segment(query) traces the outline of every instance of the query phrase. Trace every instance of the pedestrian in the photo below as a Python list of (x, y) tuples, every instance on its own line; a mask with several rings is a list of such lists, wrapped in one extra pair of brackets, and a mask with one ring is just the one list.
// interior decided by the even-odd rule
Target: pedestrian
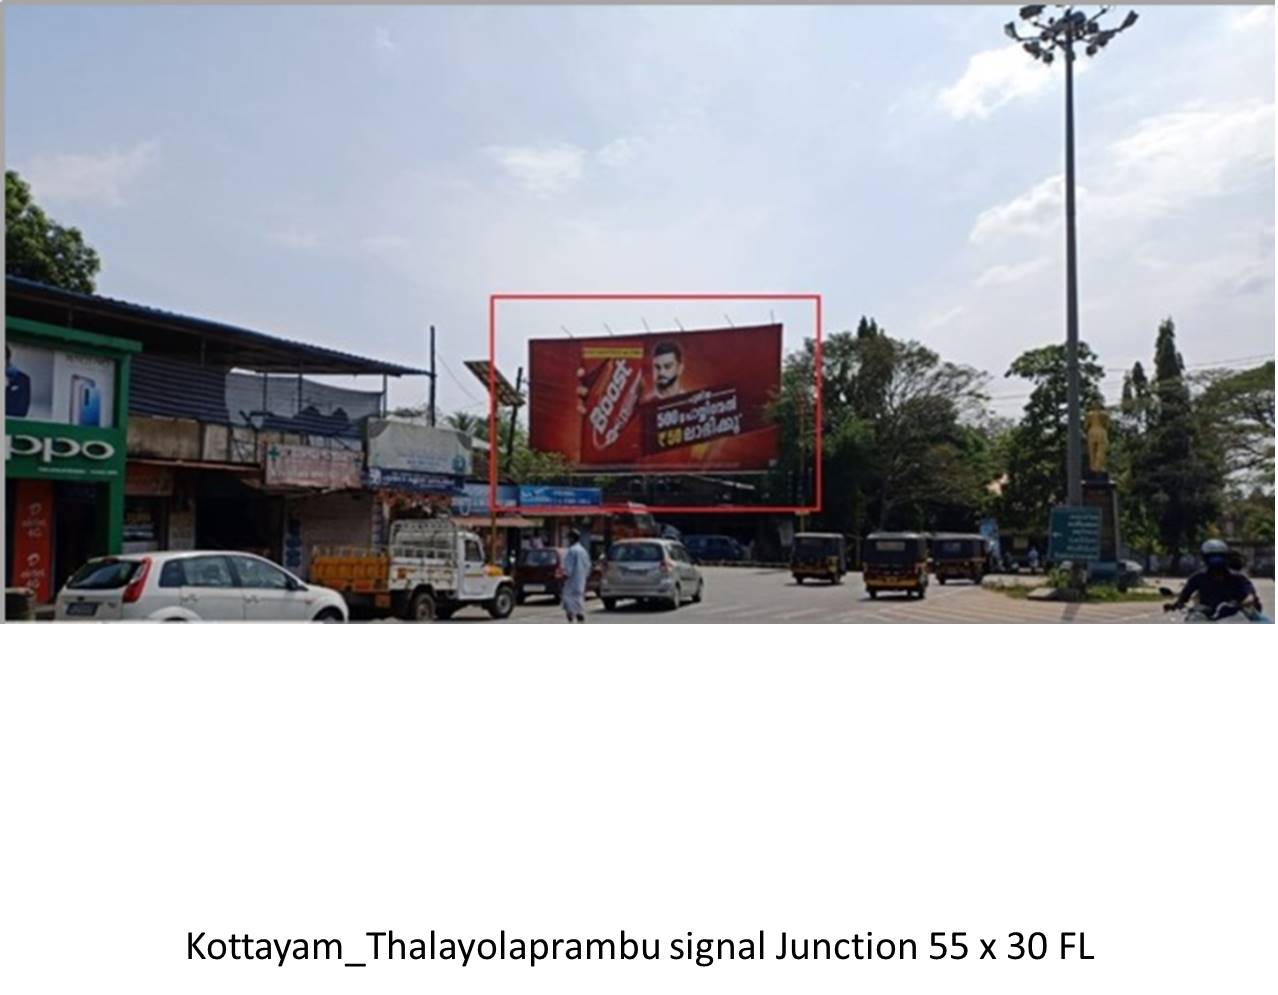
[(581, 534), (576, 528), (568, 530), (567, 536), (569, 547), (565, 555), (563, 564), (564, 576), (562, 588), (562, 604), (569, 623), (585, 623), (584, 609), (585, 591), (591, 567), (590, 557), (581, 542)]
[(1031, 573), (1037, 573), (1039, 565), (1039, 553), (1035, 545), (1031, 547), (1027, 556), (1029, 568)]

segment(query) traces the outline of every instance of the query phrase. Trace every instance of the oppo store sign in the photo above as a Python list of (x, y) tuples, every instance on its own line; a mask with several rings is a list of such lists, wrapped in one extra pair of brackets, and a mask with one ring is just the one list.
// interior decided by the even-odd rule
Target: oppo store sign
[(6, 434), (5, 461), (30, 465), (39, 474), (100, 477), (117, 475), (120, 471), (119, 449), (115, 443), (101, 438), (77, 438), (60, 435), (44, 436), (20, 433)]

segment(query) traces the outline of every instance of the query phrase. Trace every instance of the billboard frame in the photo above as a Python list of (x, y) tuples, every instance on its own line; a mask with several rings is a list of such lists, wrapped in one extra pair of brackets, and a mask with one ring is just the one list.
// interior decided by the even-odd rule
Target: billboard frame
[[(815, 467), (814, 472), (814, 501), (807, 505), (764, 505), (752, 506), (739, 504), (646, 506), (653, 514), (783, 514), (804, 515), (821, 513), (823, 501), (823, 482), (822, 467), (823, 435), (822, 426), (823, 344), (822, 295), (817, 293), (493, 293), (489, 295), (489, 382), (488, 413), (490, 438), (495, 438), (497, 427), (496, 339), (498, 302), (538, 301), (702, 301), (765, 300), (809, 301), (813, 303), (815, 323), (814, 368), (815, 403), (814, 408)], [(490, 506), (495, 506), (498, 471), (497, 454), (494, 446), (489, 453), (489, 478)], [(609, 513), (634, 511), (632, 502), (602, 504), (598, 512)], [(537, 507), (519, 509), (531, 515), (557, 510)]]

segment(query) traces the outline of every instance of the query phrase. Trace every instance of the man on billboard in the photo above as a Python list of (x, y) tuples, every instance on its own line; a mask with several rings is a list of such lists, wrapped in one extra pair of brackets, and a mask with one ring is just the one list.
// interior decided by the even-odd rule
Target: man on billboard
[(662, 399), (672, 397), (682, 392), (680, 381), (683, 371), (683, 362), (682, 351), (676, 343), (669, 341), (663, 341), (654, 347), (652, 361), (653, 396)]
[(11, 348), (6, 344), (6, 375), (5, 412), (7, 417), (25, 418), (29, 412), (31, 392), (29, 375), (13, 364)]

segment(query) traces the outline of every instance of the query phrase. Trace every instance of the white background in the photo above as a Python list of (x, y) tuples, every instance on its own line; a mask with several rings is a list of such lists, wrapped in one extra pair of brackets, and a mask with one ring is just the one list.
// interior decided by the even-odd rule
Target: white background
[[(759, 992), (1273, 992), (1275, 679), (1272, 629), (1260, 627), (647, 627), (631, 638), (614, 627), (504, 627), (479, 625), (418, 627), (3, 627), (3, 909), (0, 956), (10, 992)], [(748, 936), (758, 930), (833, 937), (869, 932), (926, 939), (931, 930), (967, 930), (974, 953), (963, 963), (604, 963), (519, 964), (375, 963), (360, 971), (332, 964), (188, 963), (185, 933), (343, 937), (348, 959), (365, 959), (364, 931), (391, 928), (401, 935), (617, 936)], [(1084, 931), (1093, 962), (976, 962), (976, 938), (1016, 931)]]

